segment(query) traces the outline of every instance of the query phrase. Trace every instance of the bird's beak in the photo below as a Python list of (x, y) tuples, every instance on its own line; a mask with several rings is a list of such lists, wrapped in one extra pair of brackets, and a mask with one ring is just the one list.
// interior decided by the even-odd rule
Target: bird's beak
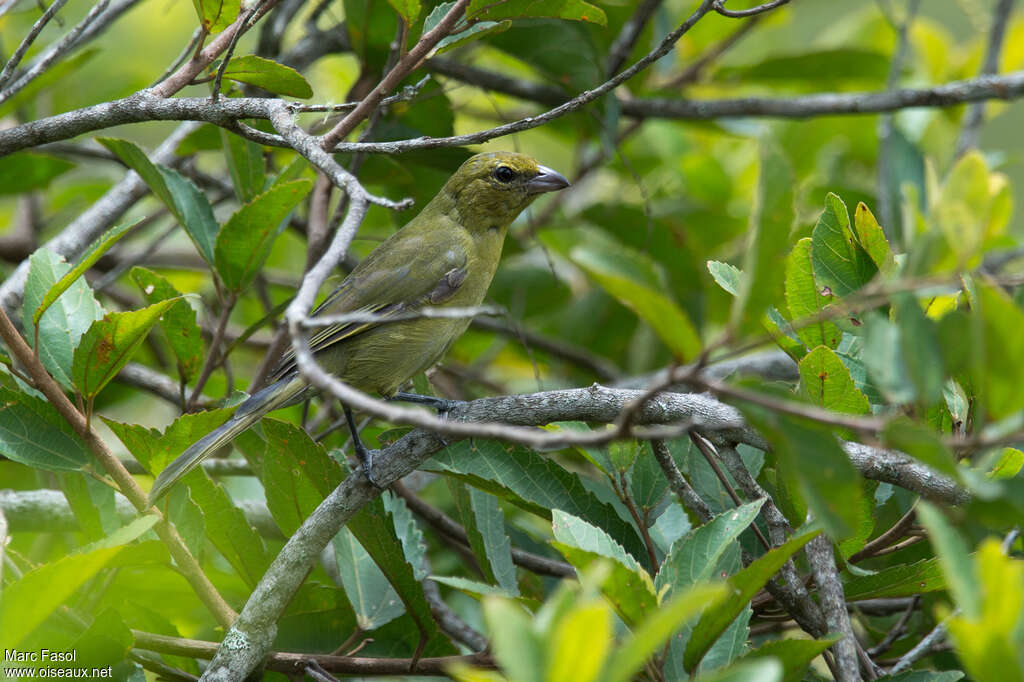
[(540, 165), (538, 168), (538, 174), (527, 182), (528, 193), (535, 194), (561, 190), (570, 185), (569, 181), (562, 175), (553, 169)]

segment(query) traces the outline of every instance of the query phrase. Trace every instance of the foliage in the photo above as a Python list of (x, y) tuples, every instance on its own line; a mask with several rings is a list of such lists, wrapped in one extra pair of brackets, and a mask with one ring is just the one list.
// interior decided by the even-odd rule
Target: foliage
[[(234, 440), (233, 455), (193, 470), (154, 511), (139, 511), (116, 454), (142, 486), (241, 403), (293, 295), (324, 246), (319, 229), (347, 228), (358, 194), (326, 193), (309, 151), (283, 140), (280, 119), (222, 113), (247, 102), (364, 100), (459, 3), (409, 0), (280, 3), (265, 16), (238, 0), (194, 0), (156, 20), (141, 12), (86, 21), (109, 21), (24, 86), (13, 87), (88, 7), (75, 0), (42, 33), (0, 89), (5, 128), (64, 137), (0, 155), (0, 257), (5, 278), (24, 260), (22, 302), (8, 309), (29, 350), (7, 342), (0, 358), (0, 488), (0, 649), (77, 651), (79, 664), (109, 669), (116, 679), (199, 674), (201, 666), (174, 639), (223, 640), (227, 623), (209, 593), (237, 612), (279, 566), (306, 577), (295, 595), (280, 593), (273, 651), (312, 654), (334, 675), (369, 657), (374, 673), (444, 674), (461, 681), (789, 680), (850, 678), (841, 653), (853, 637), (893, 680), (1024, 680), (1024, 573), (1018, 529), (1024, 521), (1024, 298), (1018, 103), (987, 105), (981, 148), (956, 151), (969, 107), (921, 108), (886, 115), (763, 119), (742, 109), (766, 94), (791, 104), (812, 93), (875, 91), (973, 78), (988, 46), (988, 3), (961, 3), (907, 17), (908, 3), (790, 3), (741, 20), (708, 11), (665, 56), (591, 102), (489, 145), (417, 147), (418, 142), (539, 116), (628, 68), (707, 2), (470, 1), (451, 32), (418, 57), (344, 140), (397, 142), (402, 153), (348, 152), (332, 155), (370, 194), (424, 205), (471, 152), (517, 148), (574, 179), (571, 191), (542, 199), (514, 224), (488, 297), (508, 315), (472, 325), (437, 368), (412, 380), (414, 391), (469, 401), (489, 419), (542, 428), (436, 441), (399, 419), (366, 418), (362, 439), (389, 453), (434, 446), (419, 473), (355, 506), (354, 456), (339, 405), (320, 396), (280, 411)], [(61, 128), (48, 117), (122, 97), (150, 85), (200, 26), (181, 69), (205, 59), (171, 119), (222, 106), (158, 153), (172, 123), (111, 127), (134, 119), (108, 113), (99, 128)], [(410, 217), (376, 205), (363, 217), (341, 267), (347, 271)], [(0, 25), (3, 46), (16, 46), (39, 16), (40, 6), (21, 2)], [(1024, 67), (1024, 15), (1008, 16), (1001, 71)], [(288, 103), (285, 119), (324, 133), (347, 115)], [(668, 112), (692, 102), (710, 108), (726, 96), (742, 113), (687, 122)], [(313, 522), (327, 511), (352, 516), (330, 539)], [(153, 108), (170, 76), (125, 107)], [(272, 655), (263, 674), (270, 680), (295, 672)], [(83, 223), (106, 220), (88, 239), (71, 239)], [(850, 609), (822, 597), (833, 579)], [(243, 19), (256, 25), (235, 44), (230, 38)], [(660, 390), (640, 404), (632, 387)]]

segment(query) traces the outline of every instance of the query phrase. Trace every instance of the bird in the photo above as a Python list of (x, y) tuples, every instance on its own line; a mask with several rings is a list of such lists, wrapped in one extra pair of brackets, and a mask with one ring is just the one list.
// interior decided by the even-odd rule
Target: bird
[[(563, 175), (522, 153), (497, 151), (477, 154), (467, 159), (414, 218), (372, 250), (313, 312), (314, 317), (356, 312), (373, 313), (376, 319), (401, 313), (401, 320), (348, 323), (326, 327), (311, 335), (310, 347), (321, 367), (353, 387), (388, 398), (416, 399), (414, 395), (396, 394), (405, 381), (435, 365), (468, 327), (469, 318), (409, 318), (409, 314), (425, 306), (468, 307), (481, 305), (497, 268), (508, 227), (539, 194), (561, 190), (571, 184)], [(299, 374), (291, 349), (284, 353), (267, 386), (253, 393), (225, 423), (190, 446), (185, 452), (160, 471), (148, 495), (151, 506), (212, 452), (227, 444), (269, 412), (301, 402), (315, 393)], [(350, 408), (343, 406), (358, 458), (370, 482), (380, 488), (373, 475), (371, 456), (359, 439)]]

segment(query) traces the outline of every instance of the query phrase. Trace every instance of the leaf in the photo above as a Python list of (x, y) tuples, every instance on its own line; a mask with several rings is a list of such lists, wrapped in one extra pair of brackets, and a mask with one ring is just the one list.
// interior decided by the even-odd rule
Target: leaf
[(794, 80), (804, 84), (810, 81), (828, 82), (830, 87), (836, 87), (835, 83), (855, 81), (883, 84), (889, 69), (889, 57), (879, 51), (853, 48), (810, 50), (798, 53), (766, 57), (752, 64), (720, 68), (716, 70), (716, 77), (775, 83)]
[(604, 558), (611, 559), (611, 573), (602, 586), (602, 591), (626, 622), (631, 625), (641, 624), (650, 613), (656, 611), (658, 599), (651, 576), (616, 542), (601, 529), (556, 508), (552, 513), (552, 530), (555, 540), (554, 545), (579, 572), (584, 572), (591, 564)]
[(284, 227), (284, 221), (292, 210), (312, 188), (312, 181), (303, 179), (276, 185), (266, 192), (259, 195), (251, 202), (243, 206), (228, 219), (217, 236), (214, 254), (216, 267), (226, 287), (231, 291), (239, 292), (249, 287), (268, 255), (275, 239)]
[(859, 289), (875, 275), (877, 268), (864, 250), (857, 242), (850, 228), (850, 220), (846, 206), (836, 194), (828, 193), (825, 202), (825, 208), (813, 230), (811, 252), (815, 279), (819, 286), (828, 288), (832, 294), (842, 298)]
[(196, 312), (168, 280), (155, 272), (140, 266), (134, 266), (129, 273), (141, 291), (147, 302), (151, 304), (166, 300), (175, 300), (164, 313), (160, 321), (168, 342), (176, 358), (179, 375), (182, 382), (187, 383), (200, 371), (205, 356), (204, 345), (200, 329), (196, 320)]
[[(431, 54), (435, 55), (442, 54), (487, 36), (501, 33), (509, 29), (513, 23), (509, 20), (495, 21), (481, 21), (475, 22), (460, 30), (457, 25), (455, 33), (450, 34), (438, 42)], [(443, 5), (439, 5), (428, 15), (428, 20), (436, 14)], [(438, 17), (439, 21), (445, 12), (441, 12)], [(424, 34), (428, 30), (424, 23)], [(444, 3), (449, 5), (454, 3)]]
[(812, 350), (800, 361), (798, 368), (801, 379), (801, 386), (807, 395), (814, 404), (833, 411), (850, 414), (866, 414), (871, 410), (866, 396), (857, 389), (849, 371), (836, 353), (826, 346), (818, 346)]
[(515, 602), (505, 598), (493, 596), (485, 599), (483, 603), (483, 616), (489, 632), (495, 658), (511, 680), (518, 682), (545, 682), (545, 649), (543, 641), (533, 629), (530, 616)]
[(388, 0), (388, 2), (402, 18), (406, 25), (410, 26), (414, 24), (419, 16), (421, 10), (421, 6), (419, 0)]
[[(95, 320), (103, 317), (103, 309), (97, 301), (91, 289), (83, 279), (77, 279), (65, 290), (40, 318), (38, 326), (38, 355), (45, 368), (64, 388), (71, 389), (73, 356), (81, 337)], [(32, 321), (33, 312), (38, 309), (47, 292), (72, 268), (59, 256), (43, 246), (30, 256), (23, 306), (23, 325), (26, 330), (32, 330), (35, 326)], [(28, 343), (34, 344), (34, 335), (29, 334)]]
[(232, 80), (249, 84), (276, 94), (304, 99), (313, 97), (312, 87), (301, 74), (291, 67), (254, 55), (232, 58), (224, 72), (224, 77)]
[(66, 473), (61, 479), (61, 488), (81, 531), (89, 541), (95, 541), (105, 536), (120, 526), (121, 520), (116, 510), (115, 493), (114, 489), (105, 483), (83, 473)]
[(1024, 335), (1020, 334), (1024, 326), (1024, 314), (1002, 290), (986, 284), (978, 283), (976, 296), (972, 304), (980, 318), (977, 322), (983, 339), (982, 348), (977, 349), (972, 360), (973, 380), (977, 383), (976, 394), (983, 403), (988, 417), (997, 420), (1010, 415), (1024, 408), (1024, 391), (1019, 390), (1024, 383), (1024, 366), (1015, 360), (1024, 356)]
[(233, 23), (236, 19), (240, 10), (240, 0), (192, 0), (202, 26), (211, 34), (218, 33)]
[(91, 460), (87, 446), (50, 404), (34, 396), (0, 387), (0, 454), (10, 459), (35, 468), (57, 471), (74, 471), (82, 468)]
[(794, 553), (819, 534), (819, 530), (811, 528), (796, 533), (785, 543), (760, 557), (727, 581), (728, 588), (727, 597), (718, 607), (706, 610), (695, 627), (686, 648), (684, 663), (687, 670), (693, 671), (711, 646), (739, 613), (746, 607), (749, 601)]
[(38, 325), (40, 319), (52, 303), (62, 294), (80, 277), (108, 250), (133, 227), (141, 221), (136, 221), (112, 228), (99, 238), (81, 258), (77, 264), (57, 281), (46, 293), (32, 317), (33, 326)]
[(734, 296), (738, 295), (741, 284), (743, 272), (731, 264), (719, 261), (709, 260), (706, 264), (708, 270), (717, 284), (723, 289)]
[(551, 518), (552, 510), (559, 509), (601, 528), (635, 557), (647, 557), (643, 543), (631, 525), (622, 519), (614, 509), (586, 490), (578, 476), (570, 473), (549, 459), (523, 447), (507, 447), (498, 442), (478, 439), (467, 439), (451, 445), (436, 455), (423, 468), (458, 477), (474, 486), (508, 500), (514, 504), (544, 518)]
[(468, 536), (470, 547), (487, 580), (500, 586), (502, 590), (511, 596), (519, 596), (515, 567), (512, 562), (510, 540), (505, 526), (504, 515), (494, 496), (470, 487), (449, 477), (448, 484)]
[(730, 324), (740, 331), (753, 331), (760, 323), (765, 310), (777, 300), (781, 291), (783, 258), (789, 239), (789, 233), (793, 220), (793, 175), (788, 162), (774, 144), (762, 140), (760, 147), (760, 164), (755, 204), (751, 214), (751, 228), (742, 269), (744, 273), (738, 295), (732, 306)]
[(262, 146), (250, 140), (220, 128), (219, 132), (227, 163), (228, 170), (234, 186), (236, 195), (240, 203), (247, 203), (253, 201), (259, 193), (263, 192), (266, 181), (266, 173)]
[(956, 603), (962, 610), (965, 617), (970, 620), (978, 620), (982, 611), (982, 584), (969, 555), (965, 542), (945, 518), (939, 509), (927, 502), (919, 501), (917, 508), (918, 518), (927, 531), (929, 539), (935, 551), (950, 593)]
[(935, 431), (927, 426), (904, 417), (897, 417), (887, 423), (881, 435), (883, 443), (888, 447), (902, 451), (940, 473), (946, 474), (958, 482), (963, 480), (954, 455)]
[(738, 663), (742, 663), (761, 658), (773, 658), (783, 665), (783, 674), (781, 679), (785, 682), (799, 682), (804, 678), (804, 674), (812, 661), (840, 639), (836, 636), (817, 640), (799, 639), (789, 639), (769, 641), (743, 656)]
[(673, 632), (703, 611), (706, 618), (708, 614), (720, 611), (725, 605), (724, 601), (729, 595), (728, 589), (721, 585), (696, 584), (665, 603), (641, 625), (634, 629), (633, 633), (614, 653), (608, 665), (605, 680), (609, 682), (626, 682), (639, 672), (649, 657), (663, 645)]
[[(835, 323), (820, 317), (825, 308), (832, 302), (832, 296), (822, 294), (814, 279), (811, 253), (812, 243), (811, 238), (803, 238), (797, 242), (786, 261), (785, 278), (785, 297), (791, 318), (798, 326), (796, 333), (808, 349), (823, 345), (835, 349), (840, 342), (841, 334)], [(801, 320), (815, 318), (820, 318), (811, 324), (800, 324)]]
[(0, 157), (0, 195), (16, 195), (35, 190), (46, 188), (52, 180), (75, 167), (75, 164), (64, 159), (33, 153), (23, 152)]
[(472, 0), (466, 11), (466, 17), (473, 21), (486, 20), (540, 17), (548, 17), (589, 22), (603, 26), (607, 26), (607, 18), (603, 10), (582, 0), (508, 0), (497, 4), (491, 0)]
[(142, 309), (134, 311), (108, 313), (105, 317), (94, 322), (82, 338), (74, 353), (73, 376), (75, 385), (87, 400), (93, 399), (102, 389), (127, 363), (133, 353), (141, 344), (152, 327), (175, 301), (171, 299), (162, 301)]
[(138, 146), (126, 140), (97, 137), (97, 141), (106, 147), (139, 175), (146, 184), (183, 226), (206, 261), (212, 265), (214, 261), (213, 248), (219, 226), (214, 218), (212, 208), (208, 200), (192, 182), (173, 170), (164, 166), (154, 165)]
[(304, 430), (293, 424), (273, 419), (264, 419), (261, 423), (266, 442), (266, 449), (262, 462), (261, 479), (263, 483), (269, 509), (276, 523), (287, 536), (294, 534), (305, 520), (343, 479), (342, 470), (320, 444), (314, 442)]
[(848, 601), (882, 598), (898, 598), (948, 589), (947, 584), (937, 559), (931, 558), (908, 564), (891, 566), (871, 574), (852, 577), (844, 583), (843, 588)]
[(609, 654), (614, 635), (610, 610), (604, 602), (598, 599), (577, 605), (559, 620), (550, 636), (546, 681), (551, 682), (592, 682), (596, 680)]
[(896, 267), (894, 256), (883, 230), (870, 210), (863, 202), (858, 202), (854, 215), (854, 228), (858, 241), (880, 272), (884, 274), (893, 272)]
[(893, 296), (893, 304), (897, 322), (900, 328), (900, 339), (902, 347), (902, 354), (909, 377), (915, 388), (918, 400), (928, 403), (934, 403), (940, 399), (945, 381), (944, 363), (935, 323), (925, 315), (915, 297), (910, 294), (901, 294)]
[(575, 264), (584, 270), (604, 289), (648, 323), (680, 360), (693, 359), (700, 351), (701, 345), (699, 334), (687, 315), (663, 292), (664, 288), (653, 273), (653, 264), (646, 256), (622, 246), (613, 251), (596, 242), (578, 244), (570, 250), (569, 257)]
[(740, 662), (726, 668), (715, 670), (708, 674), (703, 674), (696, 678), (700, 682), (782, 682), (784, 673), (784, 668), (780, 662), (772, 658), (764, 658), (764, 659)]
[(347, 528), (343, 528), (333, 540), (334, 554), (337, 562), (339, 574), (347, 596), (356, 614), (358, 626), (365, 630), (373, 630), (393, 621), (405, 612), (405, 608), (400, 598), (371, 557)]

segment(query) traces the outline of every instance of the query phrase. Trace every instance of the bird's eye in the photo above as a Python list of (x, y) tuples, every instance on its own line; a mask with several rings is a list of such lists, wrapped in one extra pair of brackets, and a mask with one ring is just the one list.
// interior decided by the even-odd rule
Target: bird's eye
[(494, 172), (494, 177), (501, 182), (506, 183), (510, 182), (516, 178), (516, 172), (508, 166), (499, 166)]

